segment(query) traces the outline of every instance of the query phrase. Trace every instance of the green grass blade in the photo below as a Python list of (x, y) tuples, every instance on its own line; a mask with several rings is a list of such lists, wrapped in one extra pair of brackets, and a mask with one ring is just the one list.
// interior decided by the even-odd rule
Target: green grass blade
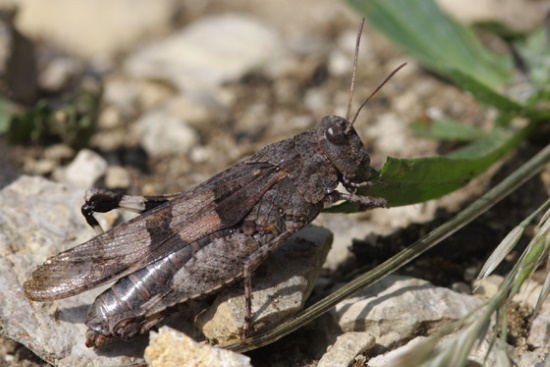
[(512, 62), (510, 57), (496, 54), (485, 48), (477, 39), (471, 30), (453, 20), (441, 11), (433, 0), (348, 0), (348, 3), (366, 17), (369, 23), (387, 36), (390, 40), (417, 59), (424, 66), (444, 76), (447, 68), (458, 69), (492, 88), (502, 85), (512, 73)]
[(423, 121), (415, 121), (410, 126), (415, 133), (420, 136), (433, 139), (466, 142), (475, 141), (488, 136), (488, 132), (475, 126), (466, 125), (459, 121), (448, 119), (438, 119), (427, 122)]

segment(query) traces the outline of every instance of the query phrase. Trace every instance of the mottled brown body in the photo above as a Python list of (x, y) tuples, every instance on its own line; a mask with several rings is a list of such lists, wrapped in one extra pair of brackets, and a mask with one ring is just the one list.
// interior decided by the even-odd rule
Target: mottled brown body
[[(104, 212), (119, 207), (139, 212), (143, 214), (80, 245), (53, 257), (37, 268), (24, 286), (26, 297), (38, 301), (49, 301), (74, 295), (107, 282), (117, 280), (113, 286), (97, 297), (88, 314), (86, 324), (88, 328), (87, 346), (102, 346), (114, 337), (127, 339), (146, 331), (162, 320), (168, 308), (177, 304), (208, 295), (233, 282), (244, 279), (247, 311), (243, 335), (247, 332), (251, 314), (251, 276), (255, 269), (290, 236), (311, 222), (320, 212), (325, 204), (341, 200), (360, 202), (363, 209), (386, 206), (385, 199), (357, 196), (352, 193), (356, 187), (364, 185), (373, 171), (366, 150), (350, 122), (338, 116), (326, 116), (316, 128), (268, 146), (249, 158), (235, 165), (188, 191), (174, 195), (151, 197), (129, 197), (102, 190), (93, 190), (87, 195), (83, 213), (91, 225), (98, 226), (92, 212)], [(340, 181), (351, 194), (335, 190)]]

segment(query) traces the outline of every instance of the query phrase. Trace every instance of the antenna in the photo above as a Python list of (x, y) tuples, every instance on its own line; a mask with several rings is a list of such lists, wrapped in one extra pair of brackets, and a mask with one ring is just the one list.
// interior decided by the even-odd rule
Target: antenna
[[(346, 120), (348, 121), (351, 113), (352, 103), (354, 93), (356, 74), (358, 59), (359, 50), (361, 37), (365, 20), (364, 16), (361, 20), (358, 33), (357, 35), (352, 74), (352, 76), (349, 94), (348, 105), (346, 116)], [(395, 75), (400, 69), (404, 67), (407, 63), (403, 63), (391, 72), (378, 86), (365, 101), (361, 104), (353, 118), (351, 122), (350, 127), (353, 125), (362, 109), (373, 96)]]
[(407, 63), (405, 62), (400, 65), (389, 74), (378, 86), (371, 94), (360, 106), (351, 122), (351, 126), (353, 124), (357, 118), (361, 110), (374, 95), (392, 78), (398, 71), (404, 67)]
[(349, 94), (348, 105), (346, 116), (346, 120), (350, 121), (349, 119), (351, 112), (353, 96), (354, 92), (356, 73), (358, 58), (360, 42), (363, 29), (364, 22), (366, 22), (364, 16), (361, 20), (358, 33), (357, 35), (356, 44), (354, 55), (353, 69), (351, 82)]

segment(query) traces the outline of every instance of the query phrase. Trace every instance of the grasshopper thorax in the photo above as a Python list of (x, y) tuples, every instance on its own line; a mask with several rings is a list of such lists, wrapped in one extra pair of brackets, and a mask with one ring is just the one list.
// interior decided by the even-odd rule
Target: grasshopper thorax
[(330, 115), (323, 118), (317, 128), (317, 135), (320, 147), (322, 151), (341, 175), (340, 180), (344, 185), (348, 191), (353, 192), (355, 188), (364, 184), (374, 171), (370, 166), (370, 158), (366, 149), (352, 125), (348, 120), (338, 116)]

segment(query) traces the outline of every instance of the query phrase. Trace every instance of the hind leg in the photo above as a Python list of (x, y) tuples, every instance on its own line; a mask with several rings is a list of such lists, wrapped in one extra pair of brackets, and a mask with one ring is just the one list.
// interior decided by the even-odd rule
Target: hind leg
[(141, 214), (167, 202), (177, 197), (180, 193), (156, 196), (135, 196), (125, 195), (109, 190), (95, 188), (87, 191), (84, 198), (85, 202), (80, 209), (88, 224), (99, 234), (103, 233), (103, 230), (96, 219), (93, 214), (97, 212), (105, 213), (115, 209), (121, 209)]

